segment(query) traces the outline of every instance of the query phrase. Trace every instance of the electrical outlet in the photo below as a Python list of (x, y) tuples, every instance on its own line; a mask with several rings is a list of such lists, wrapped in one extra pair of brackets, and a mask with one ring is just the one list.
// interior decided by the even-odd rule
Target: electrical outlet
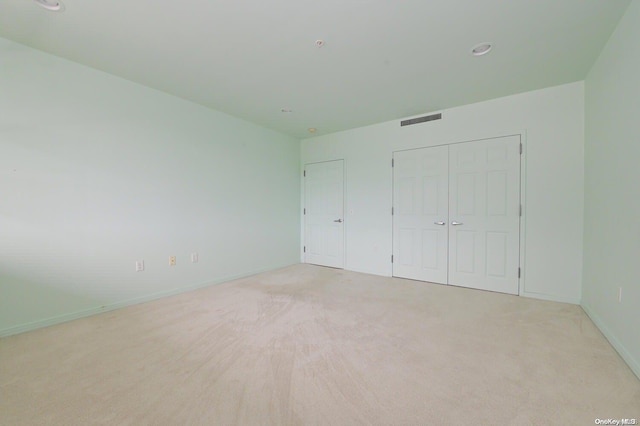
[(135, 264), (135, 268), (136, 272), (139, 272), (144, 271), (144, 261), (142, 260), (140, 261), (136, 261)]
[(197, 252), (193, 252), (192, 254), (191, 252), (191, 262), (193, 263), (197, 263), (199, 259), (198, 253)]
[(176, 256), (170, 256), (170, 261), (169, 259), (170, 265), (171, 266), (175, 266), (176, 264)]

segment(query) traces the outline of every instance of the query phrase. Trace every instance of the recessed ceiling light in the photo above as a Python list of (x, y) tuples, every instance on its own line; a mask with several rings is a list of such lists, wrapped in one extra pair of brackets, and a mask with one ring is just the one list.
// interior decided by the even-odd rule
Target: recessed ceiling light
[(318, 130), (315, 128), (310, 128), (308, 129), (309, 133), (314, 133)]
[(282, 113), (286, 113), (287, 114), (292, 113), (292, 110), (288, 108), (282, 108), (281, 111)]
[(475, 56), (481, 56), (487, 54), (492, 48), (492, 44), (490, 43), (482, 43), (477, 45), (472, 48), (471, 53)]
[(38, 5), (50, 11), (61, 12), (65, 9), (64, 5), (61, 0), (34, 0)]

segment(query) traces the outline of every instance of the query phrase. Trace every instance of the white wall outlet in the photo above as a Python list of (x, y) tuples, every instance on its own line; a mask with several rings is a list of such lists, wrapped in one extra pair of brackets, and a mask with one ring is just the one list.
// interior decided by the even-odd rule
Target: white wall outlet
[(144, 271), (144, 261), (142, 260), (140, 261), (136, 261), (135, 264), (135, 268), (136, 272), (139, 272)]
[(170, 266), (175, 266), (176, 264), (176, 256), (170, 256), (169, 262)]
[(192, 254), (191, 252), (191, 262), (193, 263), (197, 263), (199, 259), (198, 253), (197, 252), (193, 252)]

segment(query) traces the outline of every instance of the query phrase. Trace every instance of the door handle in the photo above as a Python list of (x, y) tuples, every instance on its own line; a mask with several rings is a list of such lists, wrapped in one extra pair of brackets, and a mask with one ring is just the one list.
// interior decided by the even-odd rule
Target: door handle
[(454, 221), (450, 223), (452, 224), (450, 225), (454, 226), (463, 225), (463, 223)]
[(334, 222), (338, 223), (342, 223), (342, 219), (338, 219), (334, 220)]
[(443, 225), (447, 224), (443, 221), (436, 221), (438, 222), (434, 222), (434, 224), (443, 226)]

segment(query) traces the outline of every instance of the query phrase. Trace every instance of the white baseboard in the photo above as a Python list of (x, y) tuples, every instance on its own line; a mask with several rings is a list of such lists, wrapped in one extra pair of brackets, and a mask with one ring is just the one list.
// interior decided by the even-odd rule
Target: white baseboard
[(577, 305), (580, 305), (580, 300), (576, 298), (552, 295), (539, 293), (536, 293), (524, 291), (521, 296), (525, 297), (538, 299), (557, 302), (566, 303)]
[(592, 321), (631, 369), (640, 380), (640, 360), (634, 358), (633, 356), (626, 348), (616, 337), (597, 314), (594, 311), (589, 305), (583, 303), (581, 307)]
[(106, 312), (137, 304), (143, 303), (163, 298), (230, 281), (251, 276), (257, 274), (282, 268), (291, 265), (280, 266), (252, 271), (240, 274), (223, 277), (202, 283), (155, 293), (135, 298), (74, 312), (18, 325), (3, 329), (0, 329), (0, 338), (30, 331), (66, 322), (73, 320)]

